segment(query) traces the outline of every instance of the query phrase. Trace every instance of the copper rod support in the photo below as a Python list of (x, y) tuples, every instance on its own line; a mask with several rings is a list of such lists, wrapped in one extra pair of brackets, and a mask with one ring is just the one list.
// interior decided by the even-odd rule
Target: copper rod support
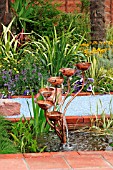
[(63, 115), (65, 115), (67, 109), (70, 104), (75, 97), (81, 92), (84, 87), (85, 78), (84, 75), (84, 71), (82, 71), (82, 75), (83, 81), (81, 89), (72, 97), (66, 105), (64, 109)]

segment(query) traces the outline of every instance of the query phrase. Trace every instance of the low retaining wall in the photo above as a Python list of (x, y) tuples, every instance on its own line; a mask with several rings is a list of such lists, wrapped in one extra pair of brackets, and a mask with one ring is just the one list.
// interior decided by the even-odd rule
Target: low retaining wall
[[(66, 120), (68, 125), (68, 129), (71, 130), (77, 129), (85, 127), (90, 127), (91, 125), (92, 120), (95, 121), (97, 117), (98, 119), (102, 117), (99, 115), (99, 116), (95, 117), (96, 116), (66, 116)], [(6, 119), (12, 122), (17, 122), (21, 119), (19, 118), (8, 118)], [(106, 114), (106, 118), (109, 118), (111, 116), (107, 115)], [(30, 120), (29, 116), (28, 118), (25, 119)], [(24, 119), (21, 120), (24, 122)]]

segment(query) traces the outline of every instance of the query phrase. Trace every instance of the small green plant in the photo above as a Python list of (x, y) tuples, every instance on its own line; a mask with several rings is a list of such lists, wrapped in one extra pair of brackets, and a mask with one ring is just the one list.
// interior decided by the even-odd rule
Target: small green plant
[(23, 28), (25, 32), (26, 30), (26, 24), (27, 22), (31, 23), (34, 21), (30, 20), (33, 9), (33, 1), (29, 0), (15, 0), (15, 2), (13, 3), (11, 3), (12, 10), (12, 14), (16, 17), (15, 20), (15, 27), (16, 31), (20, 32), (22, 29)]
[(33, 130), (32, 131), (33, 126), (33, 122), (30, 120), (26, 120), (24, 116), (23, 120), (22, 118), (17, 122), (12, 125), (12, 128), (11, 135), (15, 144), (22, 153), (31, 152), (38, 152), (40, 151), (37, 144), (37, 139), (35, 138)]
[(109, 115), (106, 114), (105, 109), (103, 109), (102, 101), (100, 99), (99, 101), (100, 107), (101, 105), (101, 110), (102, 110), (100, 114), (99, 111), (99, 106), (97, 103), (97, 113), (95, 114), (95, 118), (91, 118), (91, 125), (90, 130), (94, 129), (100, 132), (109, 133), (111, 133), (113, 128), (113, 115), (112, 104), (112, 100), (111, 98), (109, 105)]
[[(13, 138), (15, 144), (22, 153), (31, 152), (43, 152), (46, 147), (40, 148), (38, 146), (38, 137), (43, 133), (48, 133), (50, 128), (50, 127), (47, 123), (46, 125), (46, 120), (44, 114), (44, 110), (43, 110), (35, 103), (33, 93), (32, 95), (32, 103), (33, 115), (31, 114), (30, 107), (29, 109), (30, 113), (30, 120), (28, 120), (24, 117), (23, 117), (17, 122), (12, 125), (12, 130), (11, 135)], [(41, 95), (40, 97), (37, 99), (41, 99)], [(29, 108), (29, 105), (29, 104), (27, 101), (28, 105)]]
[(11, 122), (10, 122), (4, 118), (5, 117), (0, 116), (0, 154), (2, 154), (15, 153), (19, 152), (19, 151), (16, 146), (12, 141), (10, 138), (10, 134), (9, 133), (11, 129)]
[(4, 68), (3, 69), (7, 67), (8, 69), (10, 64), (10, 67), (12, 64), (15, 68), (15, 64), (17, 64), (17, 60), (18, 60), (16, 53), (17, 55), (17, 48), (18, 40), (16, 40), (16, 36), (13, 35), (11, 31), (11, 27), (14, 20), (14, 18), (9, 24), (7, 27), (3, 25), (3, 30), (2, 34), (0, 38), (0, 67)]

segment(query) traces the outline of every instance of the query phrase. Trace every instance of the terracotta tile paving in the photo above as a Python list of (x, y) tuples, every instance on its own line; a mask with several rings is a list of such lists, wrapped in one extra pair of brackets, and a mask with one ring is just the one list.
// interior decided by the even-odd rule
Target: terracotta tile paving
[(16, 159), (12, 158), (13, 159), (10, 158), (8, 159), (0, 159), (0, 170), (27, 170), (27, 166), (24, 161), (23, 158)]
[(112, 168), (97, 168), (93, 167), (95, 168), (76, 168), (72, 170), (113, 170)]
[(51, 155), (55, 157), (60, 156), (69, 156), (71, 153), (71, 156), (79, 156), (80, 154), (79, 153), (75, 151), (70, 151), (72, 152), (51, 152)]
[(77, 156), (73, 157), (67, 157), (66, 159), (68, 163), (69, 163), (72, 168), (84, 168), (91, 167), (89, 168), (93, 167), (98, 168), (103, 168), (101, 167), (106, 168), (104, 167), (108, 168), (109, 168), (109, 166), (107, 162), (105, 161), (100, 157), (96, 157), (94, 156), (95, 157), (91, 156), (93, 157), (89, 156), (86, 157), (85, 155), (83, 156), (75, 157)]
[(0, 154), (0, 159), (10, 159), (15, 158), (15, 159), (19, 158), (23, 158), (23, 154)]
[(30, 169), (30, 170), (41, 169), (66, 169), (68, 170), (70, 167), (62, 157), (56, 157), (58, 158), (53, 157), (49, 157), (50, 156), (46, 157), (41, 157), (35, 158), (29, 159), (31, 158), (26, 158), (27, 163)]
[(71, 152), (58, 152), (42, 153), (38, 153), (18, 154), (0, 154), (0, 170), (47, 170), (45, 169), (50, 170), (113, 170), (113, 152), (111, 151), (85, 151), (77, 152), (73, 151)]
[(106, 156), (108, 155), (104, 156), (105, 160), (111, 164), (113, 167), (113, 155), (112, 157), (110, 156)]

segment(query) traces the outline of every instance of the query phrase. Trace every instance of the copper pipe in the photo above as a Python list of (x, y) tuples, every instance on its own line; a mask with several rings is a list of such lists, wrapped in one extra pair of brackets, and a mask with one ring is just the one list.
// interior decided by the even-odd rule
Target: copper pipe
[(66, 105), (64, 109), (63, 115), (65, 115), (67, 108), (74, 98), (81, 92), (84, 87), (85, 79), (84, 75), (84, 71), (82, 71), (82, 75), (83, 81), (81, 89), (72, 97)]
[(56, 133), (60, 139), (63, 144), (66, 143), (66, 136), (65, 131), (66, 127), (64, 123), (63, 117), (61, 117), (61, 119), (57, 121), (58, 120), (50, 121), (50, 120), (47, 115), (47, 110), (45, 110), (44, 114), (45, 112), (46, 121), (51, 127), (51, 128), (55, 130)]
[(57, 87), (55, 87), (55, 100), (54, 111), (56, 110), (57, 100)]
[(70, 90), (70, 77), (67, 77), (67, 83), (68, 87), (67, 92), (62, 102), (60, 108), (60, 112), (62, 109), (62, 107), (66, 99), (69, 94)]

